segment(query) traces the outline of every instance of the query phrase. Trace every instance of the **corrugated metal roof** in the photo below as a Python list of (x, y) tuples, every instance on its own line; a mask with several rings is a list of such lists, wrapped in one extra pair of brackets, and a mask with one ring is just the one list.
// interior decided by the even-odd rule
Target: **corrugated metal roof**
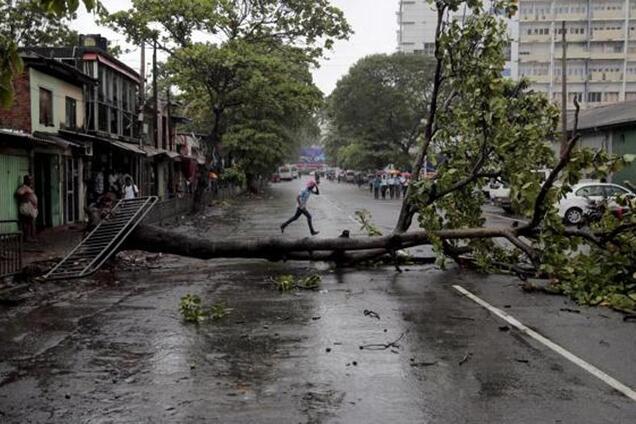
[[(579, 122), (578, 129), (581, 131), (589, 131), (598, 128), (617, 126), (629, 124), (636, 124), (636, 101), (628, 101), (599, 107), (582, 110), (579, 115)], [(568, 130), (572, 131), (574, 123), (574, 112), (568, 113)]]

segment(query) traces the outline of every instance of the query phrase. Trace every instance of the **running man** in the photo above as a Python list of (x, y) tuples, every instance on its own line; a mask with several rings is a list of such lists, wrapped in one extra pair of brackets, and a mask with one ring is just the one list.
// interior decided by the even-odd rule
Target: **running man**
[(319, 195), (318, 185), (315, 180), (310, 180), (307, 184), (305, 188), (300, 192), (296, 199), (297, 201), (297, 209), (295, 215), (286, 222), (280, 226), (281, 232), (284, 233), (285, 228), (290, 224), (298, 219), (302, 215), (306, 216), (311, 235), (316, 235), (320, 233), (314, 230), (312, 223), (312, 218), (311, 214), (307, 211), (306, 206), (308, 201), (311, 194)]

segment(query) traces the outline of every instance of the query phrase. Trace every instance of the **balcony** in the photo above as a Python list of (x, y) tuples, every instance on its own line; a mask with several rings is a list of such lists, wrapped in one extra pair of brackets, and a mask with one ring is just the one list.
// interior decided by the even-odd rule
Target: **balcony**
[[(589, 51), (579, 48), (568, 48), (566, 52), (568, 60), (577, 59), (589, 59), (591, 56)], [(555, 60), (561, 59), (562, 55), (562, 49), (555, 49), (554, 56)]]
[(556, 14), (554, 18), (555, 21), (559, 22), (564, 21), (568, 22), (577, 21), (587, 21), (587, 15), (584, 13), (575, 13), (573, 14)]
[(604, 31), (594, 31), (591, 41), (597, 42), (602, 41), (621, 41), (625, 39), (625, 30), (608, 30)]
[(590, 55), (589, 51), (588, 54), (587, 58), (589, 58), (593, 60), (601, 60), (605, 59), (610, 60), (621, 60), (625, 58), (624, 52), (597, 52), (593, 51)]
[(549, 51), (546, 50), (545, 52), (535, 52), (525, 55), (520, 55), (519, 58), (519, 62), (521, 63), (536, 62), (548, 63), (550, 60), (549, 55)]
[(530, 34), (532, 35), (521, 34), (519, 39), (521, 44), (522, 43), (547, 43), (551, 42), (551, 35), (549, 34)]
[(596, 11), (592, 13), (592, 20), (598, 21), (611, 20), (616, 20), (621, 21), (625, 20), (625, 12), (622, 10), (615, 10), (609, 11)]
[(523, 22), (548, 22), (552, 21), (552, 16), (554, 15), (548, 14), (544, 15), (532, 14), (530, 15), (523, 15), (520, 17), (520, 21)]
[(596, 83), (605, 83), (622, 82), (623, 78), (623, 73), (619, 73), (591, 72), (589, 81)]
[(547, 74), (543, 75), (524, 75), (524, 78), (526, 78), (532, 82), (535, 83), (549, 84), (551, 82), (550, 78), (551, 77)]

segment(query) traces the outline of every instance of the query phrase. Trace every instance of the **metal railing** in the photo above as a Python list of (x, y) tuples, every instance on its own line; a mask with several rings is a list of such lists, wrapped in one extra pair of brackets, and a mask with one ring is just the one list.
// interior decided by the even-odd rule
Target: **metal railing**
[[(22, 268), (22, 234), (19, 230), (14, 232), (0, 233), (0, 277), (8, 276), (20, 272)], [(12, 220), (0, 220), (0, 224), (15, 224), (18, 229), (19, 225), (18, 221)]]
[(157, 201), (156, 196), (124, 200), (120, 200), (110, 212), (110, 217), (101, 222), (69, 253), (45, 275), (44, 279), (65, 279), (85, 277), (97, 271), (116, 251), (134, 229), (144, 218)]

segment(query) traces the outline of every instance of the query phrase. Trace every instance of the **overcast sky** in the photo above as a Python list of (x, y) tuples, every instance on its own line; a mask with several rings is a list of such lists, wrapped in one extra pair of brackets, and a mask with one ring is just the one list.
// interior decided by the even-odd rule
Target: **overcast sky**
[[(316, 83), (321, 90), (327, 94), (333, 90), (339, 78), (345, 74), (351, 65), (364, 56), (375, 53), (390, 53), (395, 51), (397, 46), (396, 36), (397, 26), (396, 13), (398, 9), (399, 0), (331, 0), (333, 4), (341, 8), (344, 12), (347, 19), (355, 32), (348, 41), (338, 42), (332, 51), (328, 53), (328, 58), (322, 61), (321, 67), (313, 72)], [(72, 24), (73, 28), (82, 33), (100, 33), (114, 43), (126, 48), (132, 47), (125, 44), (125, 36), (95, 25), (93, 15), (81, 11), (76, 21)], [(138, 70), (140, 65), (140, 52), (138, 48), (133, 47), (131, 52), (123, 55), (120, 59), (130, 66)], [(102, 0), (103, 4), (111, 11), (121, 10), (130, 7), (130, 0)], [(148, 51), (146, 57), (147, 62), (150, 56)]]

